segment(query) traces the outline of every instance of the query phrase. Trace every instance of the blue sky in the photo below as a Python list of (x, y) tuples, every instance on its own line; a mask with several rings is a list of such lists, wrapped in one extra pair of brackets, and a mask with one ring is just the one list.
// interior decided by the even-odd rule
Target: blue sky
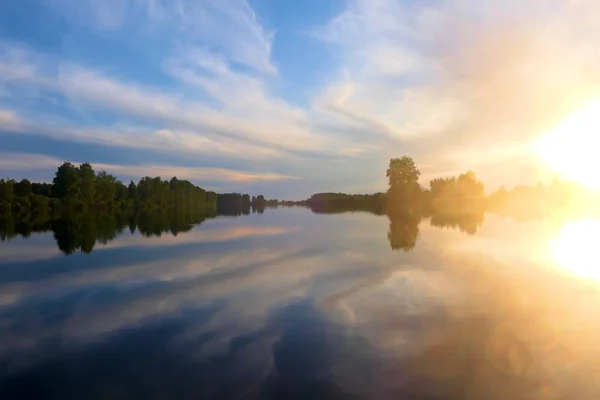
[(529, 141), (582, 101), (598, 94), (598, 6), (592, 1), (568, 2), (549, 1), (335, 0), (280, 1), (276, 0), (22, 0), (0, 3), (0, 170), (3, 176), (49, 181), (61, 161), (89, 162), (126, 180), (148, 175), (177, 176), (217, 191), (235, 190), (281, 198), (302, 198), (319, 191), (372, 192), (385, 190), (385, 168), (390, 157), (410, 154), (420, 164), (424, 179), (473, 169), (493, 188), (501, 184), (530, 183), (549, 175), (528, 150)]

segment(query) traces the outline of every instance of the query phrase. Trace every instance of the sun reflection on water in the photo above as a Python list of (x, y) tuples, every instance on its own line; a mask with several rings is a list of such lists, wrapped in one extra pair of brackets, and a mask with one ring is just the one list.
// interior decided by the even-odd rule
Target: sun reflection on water
[(582, 220), (570, 222), (563, 227), (556, 238), (550, 242), (550, 250), (552, 258), (564, 268), (573, 273), (579, 276), (600, 281), (600, 219), (591, 218)]

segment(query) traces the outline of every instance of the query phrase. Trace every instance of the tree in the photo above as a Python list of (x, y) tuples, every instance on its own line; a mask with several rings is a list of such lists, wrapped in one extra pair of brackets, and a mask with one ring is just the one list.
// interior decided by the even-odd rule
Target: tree
[(25, 197), (29, 196), (32, 192), (32, 185), (30, 181), (26, 179), (23, 179), (19, 182), (14, 184), (14, 194), (18, 197)]
[(484, 186), (473, 171), (469, 171), (457, 177), (441, 178), (437, 178), (430, 181), (431, 204), (434, 208), (441, 209), (453, 209), (456, 211), (464, 212), (470, 209), (474, 212), (473, 207), (479, 205), (484, 196)]
[(32, 183), (32, 192), (37, 195), (41, 195), (49, 198), (52, 197), (52, 184), (48, 183)]
[(468, 199), (479, 199), (483, 198), (484, 194), (484, 186), (482, 182), (477, 178), (476, 174), (472, 171), (468, 171), (467, 173), (460, 175), (457, 181), (457, 189), (459, 194), (461, 198)]
[(66, 162), (59, 166), (53, 180), (52, 194), (59, 199), (72, 200), (78, 199), (80, 194), (80, 178), (79, 171), (72, 163)]
[(128, 187), (124, 185), (121, 181), (117, 181), (116, 184), (115, 196), (115, 200), (121, 203), (126, 203), (129, 197), (128, 191)]
[(241, 198), (242, 206), (243, 207), (249, 207), (250, 205), (250, 196), (247, 194), (243, 194)]
[(130, 181), (130, 183), (128, 187), (128, 197), (136, 203), (138, 202), (138, 189), (136, 185), (133, 181)]
[(26, 197), (19, 197), (15, 198), (12, 205), (13, 211), (16, 211), (17, 214), (26, 214), (30, 212), (31, 210), (31, 204), (30, 200)]
[(10, 205), (14, 199), (14, 180), (4, 180), (3, 178), (0, 182), (0, 203), (4, 204), (5, 206), (10, 207)]
[(97, 174), (95, 182), (96, 192), (96, 198), (98, 203), (108, 204), (114, 201), (116, 193), (117, 187), (117, 180), (115, 176), (109, 174), (105, 171), (102, 171)]
[(93, 203), (95, 196), (95, 180), (96, 178), (95, 173), (92, 167), (89, 163), (84, 163), (79, 166), (80, 188), (81, 200), (87, 204)]
[(421, 188), (418, 182), (420, 176), (420, 172), (411, 157), (404, 156), (401, 158), (395, 158), (390, 160), (386, 175), (389, 184), (388, 195), (391, 201), (392, 205), (396, 206), (401, 203), (404, 206), (410, 206), (413, 202), (417, 200), (421, 190)]
[(31, 208), (32, 208), (34, 212), (44, 214), (44, 213), (48, 213), (50, 210), (50, 199), (47, 197), (40, 195), (31, 195), (30, 198), (31, 204)]

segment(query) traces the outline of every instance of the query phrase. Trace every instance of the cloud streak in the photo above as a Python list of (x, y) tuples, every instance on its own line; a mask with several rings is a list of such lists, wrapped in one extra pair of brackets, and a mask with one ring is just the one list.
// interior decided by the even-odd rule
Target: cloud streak
[[(165, 179), (176, 176), (180, 179), (187, 179), (197, 181), (254, 182), (264, 182), (294, 179), (300, 179), (297, 177), (273, 173), (260, 173), (219, 168), (203, 167), (186, 167), (170, 165), (155, 165), (151, 164), (135, 165), (122, 165), (98, 163), (92, 163), (93, 168), (97, 170), (104, 170), (120, 177), (131, 177), (140, 178), (146, 176), (159, 176)], [(53, 157), (34, 154), (14, 153), (0, 153), (0, 167), (4, 171), (44, 171), (53, 170), (65, 161)], [(76, 163), (86, 161), (84, 160), (72, 161)], [(50, 174), (47, 179), (51, 179)]]
[[(309, 89), (299, 85), (283, 66), (294, 63), (282, 58), (280, 50), (289, 44), (277, 34), (278, 18), (270, 18), (268, 27), (245, 0), (236, 0), (224, 5), (216, 0), (127, 0), (115, 5), (109, 2), (57, 0), (52, 3), (74, 32), (84, 32), (104, 42), (127, 36), (126, 50), (134, 48), (153, 63), (133, 67), (115, 57), (96, 64), (73, 52), (45, 53), (30, 44), (3, 41), (0, 49), (0, 128), (93, 144), (97, 143), (177, 153), (210, 155), (232, 163), (243, 160), (250, 169), (304, 178), (307, 194), (327, 185), (338, 190), (372, 184), (382, 173), (386, 158), (409, 154), (433, 176), (473, 168), (492, 188), (501, 184), (530, 183), (545, 177), (540, 162), (529, 154), (526, 144), (590, 99), (600, 97), (599, 53), (596, 44), (600, 38), (600, 6), (591, 1), (509, 0), (501, 3), (476, 1), (410, 2), (395, 0), (349, 0), (341, 12), (318, 26), (306, 26), (306, 41), (316, 40), (333, 56), (327, 71), (302, 70), (303, 77), (320, 76)], [(311, 57), (300, 50), (294, 57)], [(346, 182), (353, 173), (357, 182)], [(386, 183), (380, 178), (381, 191)]]
[[(519, 145), (553, 126), (558, 120), (590, 98), (600, 96), (600, 75), (595, 67), (600, 56), (595, 45), (600, 36), (596, 23), (600, 8), (595, 2), (549, 2), (538, 0), (501, 2), (413, 2), (352, 0), (344, 11), (315, 34), (323, 40), (340, 47), (346, 56), (339, 80), (323, 90), (319, 103), (349, 118), (370, 122), (383, 136), (400, 138), (416, 151), (417, 158), (425, 163), (440, 164), (437, 174), (445, 169), (468, 168), (467, 163), (456, 160), (449, 164), (441, 160), (458, 151), (478, 160), (487, 174), (514, 158), (532, 157), (523, 153)], [(507, 180), (519, 171), (501, 168)]]

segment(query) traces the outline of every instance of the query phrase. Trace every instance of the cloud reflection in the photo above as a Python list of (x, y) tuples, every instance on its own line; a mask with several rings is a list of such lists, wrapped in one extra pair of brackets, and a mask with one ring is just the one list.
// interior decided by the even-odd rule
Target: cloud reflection
[[(0, 309), (0, 326), (4, 332), (0, 350), (0, 362), (7, 376), (25, 376), (25, 380), (14, 380), (5, 393), (24, 388), (19, 382), (47, 389), (47, 393), (65, 393), (66, 384), (49, 379), (52, 370), (69, 377), (68, 392), (78, 398), (91, 391), (105, 397), (114, 390), (124, 390), (131, 396), (156, 397), (163, 393), (216, 398), (385, 398), (498, 399), (597, 398), (600, 388), (589, 378), (597, 372), (596, 360), (600, 358), (600, 343), (597, 339), (598, 290), (577, 280), (568, 280), (532, 260), (501, 262), (468, 250), (469, 246), (458, 244), (476, 241), (477, 237), (455, 231), (434, 229), (423, 220), (417, 245), (410, 253), (390, 251), (386, 235), (390, 224), (386, 217), (353, 214), (322, 217), (303, 210), (287, 210), (277, 214), (299, 228), (284, 235), (258, 236), (269, 240), (230, 241), (183, 252), (184, 247), (168, 246), (164, 258), (136, 263), (118, 253), (98, 251), (87, 257), (110, 255), (103, 266), (50, 275), (27, 288), (27, 295)], [(513, 231), (521, 226), (489, 217), (479, 233), (485, 237), (512, 227)], [(245, 230), (244, 225), (233, 227), (231, 237)], [(532, 235), (512, 236), (525, 242)], [(499, 225), (488, 230), (486, 223)], [(457, 252), (445, 251), (457, 245)], [(54, 289), (41, 295), (45, 287)]]

